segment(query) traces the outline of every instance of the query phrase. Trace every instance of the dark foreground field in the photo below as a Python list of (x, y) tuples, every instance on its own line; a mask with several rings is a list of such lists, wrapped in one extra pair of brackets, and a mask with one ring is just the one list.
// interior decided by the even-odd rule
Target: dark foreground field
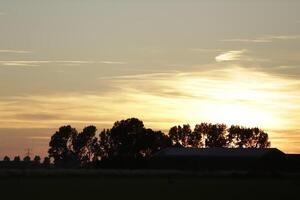
[(216, 199), (220, 200), (229, 199), (251, 200), (262, 199), (300, 199), (300, 179), (293, 176), (247, 176), (232, 176), (224, 175), (220, 176), (216, 175), (211, 176), (187, 175), (166, 174), (136, 175), (123, 173), (123, 175), (117, 174), (110, 174), (102, 175), (92, 173), (88, 175), (78, 173), (38, 175), (25, 174), (17, 175), (0, 176), (0, 195), (1, 199), (38, 199), (42, 200), (53, 199), (64, 199), (69, 200), (80, 199), (84, 200), (89, 199), (152, 199)]

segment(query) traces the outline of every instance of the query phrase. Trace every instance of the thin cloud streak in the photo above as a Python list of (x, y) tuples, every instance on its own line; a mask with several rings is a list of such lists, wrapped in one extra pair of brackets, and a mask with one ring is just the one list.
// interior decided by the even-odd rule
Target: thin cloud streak
[(216, 49), (202, 48), (194, 48), (190, 49), (191, 51), (205, 53), (213, 53), (217, 52), (224, 51), (223, 49)]
[(272, 35), (267, 37), (270, 38), (272, 40), (293, 40), (300, 39), (300, 35)]
[(264, 36), (252, 39), (246, 38), (240, 38), (226, 39), (220, 40), (223, 42), (233, 42), (250, 43), (270, 43), (276, 40), (295, 40), (300, 39), (300, 35), (266, 35), (268, 36)]
[(19, 50), (4, 49), (0, 49), (0, 53), (11, 53), (22, 54), (33, 53), (31, 51)]
[(269, 43), (272, 41), (268, 39), (246, 39), (236, 38), (234, 39), (225, 39), (220, 41), (225, 42), (243, 42), (248, 43), (248, 42), (250, 43), (254, 42), (252, 43)]
[(33, 140), (47, 140), (48, 141), (52, 138), (49, 136), (31, 136), (27, 137), (28, 139)]
[(128, 62), (116, 61), (100, 61), (97, 63), (108, 64), (115, 64), (122, 65), (127, 63)]
[(4, 66), (40, 66), (40, 64), (51, 63), (51, 61), (0, 61), (0, 65), (1, 64)]
[(0, 61), (0, 64), (4, 66), (20, 66), (33, 67), (40, 66), (43, 64), (48, 64), (53, 63), (65, 65), (71, 65), (90, 64), (100, 64), (117, 65), (121, 65), (126, 64), (126, 62), (116, 61), (98, 61), (80, 60), (11, 60), (3, 61), (4, 60)]

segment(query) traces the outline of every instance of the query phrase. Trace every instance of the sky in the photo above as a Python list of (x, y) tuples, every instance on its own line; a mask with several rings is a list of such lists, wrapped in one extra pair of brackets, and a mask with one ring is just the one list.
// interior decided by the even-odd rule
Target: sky
[(96, 125), (99, 130), (112, 127), (114, 121), (138, 116), (149, 127), (166, 132), (171, 126), (188, 123), (192, 125), (203, 122), (234, 124), (252, 127), (257, 126), (268, 132), (272, 146), (288, 153), (300, 153), (300, 1), (294, 0), (204, 0), (200, 1), (192, 0), (113, 0), (0, 0), (0, 157), (17, 155), (24, 156), (27, 148), (31, 149), (31, 153), (45, 155), (50, 137), (60, 126), (70, 124), (79, 130), (91, 124)]

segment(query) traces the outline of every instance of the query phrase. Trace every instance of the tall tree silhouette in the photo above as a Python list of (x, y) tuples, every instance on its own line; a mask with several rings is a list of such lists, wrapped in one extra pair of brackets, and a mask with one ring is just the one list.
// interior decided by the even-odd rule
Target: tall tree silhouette
[(171, 146), (172, 144), (171, 140), (163, 133), (160, 131), (154, 131), (151, 129), (144, 129), (141, 135), (138, 135), (141, 137), (138, 137), (136, 145), (135, 144), (136, 151), (138, 151), (141, 156), (145, 157), (149, 157), (158, 151), (164, 148)]
[(204, 146), (202, 139), (203, 141), (203, 133), (202, 126), (200, 125), (195, 125), (195, 127), (192, 133), (190, 134), (188, 142), (191, 147), (194, 147), (199, 148)]
[(71, 165), (77, 162), (78, 158), (74, 150), (74, 144), (76, 140), (78, 133), (76, 129), (71, 127), (69, 124), (68, 126), (64, 126), (60, 127), (58, 131), (52, 136), (49, 145), (50, 147), (48, 151), (49, 155), (49, 157), (54, 159), (55, 164), (67, 165)]
[(94, 136), (96, 136), (96, 132), (97, 130), (95, 126), (87, 126), (89, 127), (85, 127), (82, 132), (78, 134), (73, 143), (74, 145), (74, 151), (81, 163), (87, 163), (93, 160), (96, 155), (96, 151), (98, 139)]
[(200, 123), (198, 129), (199, 127), (199, 131), (201, 130), (202, 133), (205, 138), (205, 147), (227, 147), (228, 145), (227, 134), (227, 130), (226, 132), (227, 126), (224, 124), (218, 124), (204, 123)]
[(112, 156), (116, 153), (114, 149), (114, 144), (111, 136), (111, 132), (110, 129), (105, 129), (101, 131), (99, 135), (99, 142), (98, 149), (97, 147), (95, 154), (96, 152), (97, 159), (102, 159), (107, 158)]
[(171, 145), (170, 139), (163, 133), (159, 131), (154, 131), (151, 129), (146, 129), (142, 121), (136, 118), (129, 118), (129, 119), (118, 121), (114, 123), (113, 127), (109, 130), (105, 130), (101, 132), (100, 137), (100, 148), (106, 156), (125, 156), (137, 158), (140, 157), (147, 157), (151, 155), (161, 149)]
[(136, 145), (138, 141), (142, 136), (144, 131), (144, 126), (143, 122), (135, 118), (131, 118), (129, 119), (123, 120), (115, 122), (113, 126), (110, 131), (111, 138), (113, 143), (114, 149), (116, 155), (128, 156), (132, 156), (134, 157), (138, 156), (139, 152)]
[(169, 136), (172, 141), (172, 143), (176, 146), (180, 146), (187, 147), (190, 141), (189, 140), (190, 137), (192, 132), (190, 126), (191, 125), (186, 124), (181, 127), (182, 126), (176, 126), (172, 127), (169, 131)]

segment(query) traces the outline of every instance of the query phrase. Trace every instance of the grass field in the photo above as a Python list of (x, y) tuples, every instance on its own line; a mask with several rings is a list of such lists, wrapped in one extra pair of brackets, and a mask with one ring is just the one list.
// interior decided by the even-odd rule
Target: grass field
[(69, 200), (78, 199), (138, 199), (142, 200), (147, 199), (220, 199), (224, 200), (229, 199), (253, 200), (260, 199), (300, 199), (300, 180), (295, 178), (280, 178), (264, 177), (266, 178), (232, 177), (178, 177), (140, 176), (136, 177), (124, 176), (104, 176), (106, 177), (92, 176), (69, 176), (63, 177), (55, 176), (35, 177), (25, 176), (23, 177), (1, 177), (0, 182), (1, 199), (38, 199), (42, 200), (55, 199), (65, 199)]

